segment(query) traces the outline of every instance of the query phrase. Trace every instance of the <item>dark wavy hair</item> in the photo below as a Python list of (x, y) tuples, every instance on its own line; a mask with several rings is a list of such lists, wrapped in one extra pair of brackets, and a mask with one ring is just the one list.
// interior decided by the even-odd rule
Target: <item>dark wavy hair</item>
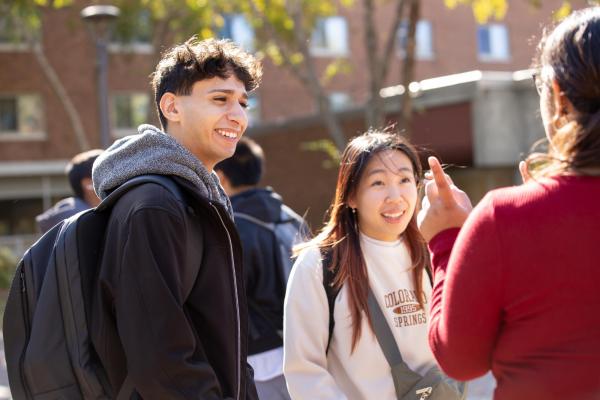
[[(592, 7), (574, 12), (561, 22), (551, 32), (546, 32), (538, 46), (538, 53), (533, 65), (541, 70), (549, 68), (560, 89), (571, 103), (576, 111), (572, 120), (557, 129), (547, 153), (532, 153), (527, 160), (528, 168), (534, 177), (567, 174), (586, 174), (585, 170), (600, 167), (600, 7)], [(549, 85), (550, 81), (543, 84)]]
[(263, 174), (265, 166), (264, 153), (260, 145), (251, 139), (244, 136), (238, 142), (233, 156), (222, 161), (215, 165), (214, 170), (222, 172), (228, 179), (233, 188), (237, 188), (241, 186), (253, 186), (259, 183)]
[[(362, 312), (364, 312), (372, 329), (372, 324), (367, 302), (369, 285), (367, 271), (360, 245), (360, 240), (356, 219), (348, 203), (355, 193), (366, 166), (373, 157), (386, 150), (399, 150), (408, 157), (412, 165), (416, 182), (419, 187), (422, 181), (422, 169), (417, 152), (405, 137), (387, 130), (371, 130), (351, 140), (342, 154), (334, 199), (330, 207), (328, 220), (318, 235), (313, 239), (295, 248), (296, 254), (306, 248), (315, 246), (326, 252), (331, 252), (331, 262), (330, 267), (334, 274), (333, 286), (338, 289), (346, 285), (349, 292), (349, 307), (351, 311), (353, 331), (351, 352), (353, 351), (361, 335)], [(413, 280), (419, 303), (424, 308), (424, 297), (422, 287), (423, 273), (428, 264), (428, 254), (426, 244), (417, 227), (415, 212), (403, 234), (408, 245), (413, 265)]]
[(176, 45), (165, 52), (152, 75), (152, 87), (154, 91), (156, 104), (162, 128), (166, 131), (167, 121), (162, 112), (159, 104), (163, 95), (168, 92), (178, 95), (190, 95), (195, 82), (216, 77), (227, 79), (233, 74), (244, 84), (246, 91), (250, 92), (259, 86), (262, 76), (262, 67), (252, 54), (247, 53), (230, 40), (220, 39), (213, 39), (199, 40), (194, 36), (182, 44)]
[(67, 175), (70, 185), (74, 193), (75, 197), (84, 198), (84, 191), (81, 182), (84, 178), (91, 178), (93, 165), (96, 158), (104, 151), (101, 149), (94, 149), (75, 155), (70, 161), (66, 167), (65, 171)]

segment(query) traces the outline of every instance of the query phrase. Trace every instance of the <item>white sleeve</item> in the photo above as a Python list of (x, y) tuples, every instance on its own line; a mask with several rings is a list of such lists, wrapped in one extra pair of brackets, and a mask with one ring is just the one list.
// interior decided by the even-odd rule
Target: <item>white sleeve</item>
[(285, 299), (284, 312), (284, 373), (291, 398), (301, 400), (311, 399), (328, 400), (346, 400), (346, 396), (339, 388), (327, 368), (326, 350), (329, 333), (329, 311), (327, 298), (322, 280), (322, 267), (319, 250), (315, 248), (304, 250), (295, 263), (288, 282)]

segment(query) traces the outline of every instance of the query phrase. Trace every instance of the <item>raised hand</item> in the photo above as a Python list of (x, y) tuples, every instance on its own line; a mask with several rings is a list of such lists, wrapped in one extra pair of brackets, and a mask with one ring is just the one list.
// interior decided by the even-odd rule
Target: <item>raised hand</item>
[(450, 177), (445, 174), (437, 158), (433, 157), (429, 157), (428, 162), (432, 172), (425, 177), (430, 180), (426, 183), (425, 192), (425, 196), (422, 202), (422, 207), (417, 216), (417, 222), (420, 230), (425, 239), (429, 242), (431, 238), (443, 230), (454, 227), (461, 227), (468, 216), (472, 208), (470, 200), (466, 194), (452, 183)]

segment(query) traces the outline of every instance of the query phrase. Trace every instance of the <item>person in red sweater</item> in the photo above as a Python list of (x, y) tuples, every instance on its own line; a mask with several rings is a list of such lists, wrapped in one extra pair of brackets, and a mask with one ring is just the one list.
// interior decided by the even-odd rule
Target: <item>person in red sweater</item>
[(426, 196), (418, 219), (421, 232), (430, 245), (434, 278), (429, 333), (429, 343), (440, 366), (451, 377), (464, 381), (482, 375), (491, 369), (497, 381), (494, 400), (600, 399), (600, 264), (596, 251), (600, 241), (600, 6), (575, 12), (558, 25), (540, 43), (535, 79), (540, 98), (541, 115), (549, 142), (549, 151), (544, 154), (533, 154), (519, 167), (527, 181), (524, 185), (492, 191), (472, 210), (467, 196), (452, 184), (435, 158), (429, 158), (432, 179), (426, 186)]

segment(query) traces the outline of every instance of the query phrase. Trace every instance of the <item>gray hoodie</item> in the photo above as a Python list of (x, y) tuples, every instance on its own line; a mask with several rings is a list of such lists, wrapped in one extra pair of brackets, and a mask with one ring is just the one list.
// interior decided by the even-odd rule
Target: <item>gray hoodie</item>
[(114, 189), (128, 180), (136, 176), (148, 174), (157, 174), (178, 176), (191, 182), (201, 194), (210, 200), (219, 202), (232, 214), (231, 205), (215, 173), (207, 171), (199, 159), (171, 136), (151, 125), (141, 125), (138, 129), (138, 134), (125, 137), (116, 141), (95, 160), (92, 172), (92, 178), (95, 191), (102, 200)]

